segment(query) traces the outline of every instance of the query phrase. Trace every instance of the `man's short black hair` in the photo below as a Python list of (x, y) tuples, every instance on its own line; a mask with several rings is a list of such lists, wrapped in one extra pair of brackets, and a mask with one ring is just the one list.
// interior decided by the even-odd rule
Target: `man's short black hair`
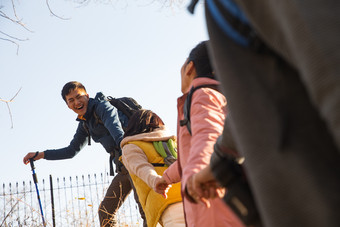
[(197, 76), (198, 77), (207, 77), (214, 78), (213, 71), (210, 61), (209, 55), (208, 53), (208, 49), (207, 44), (208, 46), (208, 41), (203, 41), (200, 43), (194, 48), (191, 51), (188, 58), (188, 64), (191, 60), (193, 62), (196, 70)]
[(75, 81), (71, 81), (71, 82), (66, 83), (63, 88), (61, 93), (62, 97), (63, 98), (65, 102), (67, 102), (66, 99), (66, 95), (67, 95), (72, 91), (75, 89), (82, 89), (86, 92), (85, 86), (79, 82)]

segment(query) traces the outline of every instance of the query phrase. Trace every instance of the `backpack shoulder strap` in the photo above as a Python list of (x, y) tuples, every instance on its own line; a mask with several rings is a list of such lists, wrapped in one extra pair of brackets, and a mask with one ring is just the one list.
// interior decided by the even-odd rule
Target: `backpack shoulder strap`
[(183, 108), (184, 115), (184, 119), (182, 120), (180, 120), (180, 126), (184, 126), (186, 125), (190, 135), (192, 135), (191, 128), (190, 116), (191, 106), (191, 101), (193, 93), (197, 90), (201, 88), (210, 88), (215, 90), (219, 92), (222, 92), (219, 90), (219, 86), (215, 84), (204, 84), (206, 85), (201, 85), (196, 87), (192, 87), (189, 92), (186, 98)]
[[(167, 140), (169, 141), (154, 141), (153, 144), (155, 149), (160, 156), (163, 157), (164, 161), (164, 163), (168, 166), (169, 166), (174, 162), (177, 160), (177, 154), (176, 143), (171, 139)], [(154, 164), (153, 162), (152, 164)]]

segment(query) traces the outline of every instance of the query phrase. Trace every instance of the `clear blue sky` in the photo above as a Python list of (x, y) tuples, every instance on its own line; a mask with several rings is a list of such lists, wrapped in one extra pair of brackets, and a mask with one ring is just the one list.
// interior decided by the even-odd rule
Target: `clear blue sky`
[[(195, 15), (189, 14), (186, 9), (189, 1), (176, 1), (181, 3), (170, 6), (162, 5), (164, 1), (142, 0), (113, 1), (109, 4), (93, 1), (82, 7), (72, 1), (50, 1), (50, 6), (55, 14), (70, 19), (63, 20), (51, 15), (44, 1), (33, 0), (31, 1), (20, 1), (16, 6), (17, 15), (32, 33), (0, 18), (0, 30), (18, 38), (29, 38), (24, 42), (19, 42), (20, 46), (18, 54), (16, 48), (12, 43), (0, 40), (0, 98), (8, 100), (22, 87), (21, 91), (10, 105), (14, 126), (12, 130), (10, 117), (5, 103), (0, 102), (0, 183), (19, 182), (32, 179), (30, 167), (23, 164), (22, 159), (27, 152), (40, 151), (51, 148), (61, 148), (69, 144), (77, 127), (76, 116), (65, 104), (60, 95), (61, 89), (66, 82), (73, 80), (82, 81), (92, 98), (99, 91), (112, 96), (132, 96), (146, 108), (154, 111), (164, 120), (171, 132), (176, 133), (176, 99), (180, 94), (180, 68), (191, 49), (199, 42), (208, 38), (207, 34), (202, 2), (197, 5)], [(104, 172), (108, 170), (108, 155), (100, 145), (94, 143), (84, 149), (73, 159), (56, 161), (41, 160), (35, 163), (38, 177), (47, 179), (49, 174), (55, 177), (71, 176)], [(0, 1), (3, 6), (2, 11), (12, 15), (10, 1)]]

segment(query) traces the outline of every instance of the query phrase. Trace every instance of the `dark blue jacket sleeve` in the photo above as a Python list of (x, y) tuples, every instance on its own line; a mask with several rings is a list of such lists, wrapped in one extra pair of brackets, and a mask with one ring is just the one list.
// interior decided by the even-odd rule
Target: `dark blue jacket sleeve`
[(51, 149), (44, 151), (45, 159), (49, 160), (53, 160), (66, 159), (72, 158), (87, 144), (88, 140), (88, 136), (82, 124), (82, 122), (80, 122), (78, 126), (77, 130), (69, 146), (59, 149)]
[(108, 102), (106, 100), (105, 102), (101, 102), (96, 105), (96, 110), (95, 110), (98, 116), (103, 122), (104, 125), (107, 129), (114, 140), (117, 146), (120, 147), (120, 143), (123, 138), (124, 134), (121, 123), (119, 119), (118, 112), (116, 108)]

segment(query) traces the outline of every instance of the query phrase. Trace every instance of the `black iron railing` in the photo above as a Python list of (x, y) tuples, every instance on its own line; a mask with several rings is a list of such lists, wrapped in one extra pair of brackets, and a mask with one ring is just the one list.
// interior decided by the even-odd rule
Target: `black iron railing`
[[(104, 197), (111, 180), (107, 173), (101, 174), (85, 175), (73, 177), (65, 177), (53, 179), (51, 175), (47, 182), (45, 179), (39, 180), (39, 186), (40, 198), (45, 218), (46, 226), (58, 226), (62, 227), (67, 226), (99, 226), (98, 211), (99, 204)], [(34, 182), (25, 182), (3, 185), (0, 191), (0, 227), (25, 226), (43, 226)], [(142, 221), (139, 214), (137, 206), (133, 197), (133, 193), (131, 193), (118, 212), (118, 222), (120, 226), (142, 226)]]

